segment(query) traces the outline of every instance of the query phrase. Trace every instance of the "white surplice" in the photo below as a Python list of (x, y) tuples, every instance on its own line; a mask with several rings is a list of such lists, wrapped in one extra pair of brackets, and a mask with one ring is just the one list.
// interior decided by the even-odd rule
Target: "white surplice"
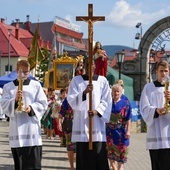
[(140, 111), (143, 118), (147, 125), (147, 134), (146, 138), (147, 143), (146, 145), (146, 149), (153, 149), (170, 148), (170, 114), (160, 115), (156, 118), (157, 117), (154, 118), (156, 108), (163, 108), (164, 106), (165, 101), (164, 96), (164, 92), (165, 90), (163, 86), (161, 87), (156, 87), (154, 83), (152, 82), (150, 83), (145, 85), (145, 86), (142, 92), (140, 100)]
[[(72, 142), (88, 142), (89, 140), (89, 118), (88, 114), (89, 106), (89, 96), (90, 95), (86, 94), (86, 100), (83, 101), (83, 92), (88, 84), (89, 84), (89, 80), (85, 80), (80, 76), (75, 76), (71, 81), (69, 87), (67, 98), (68, 101), (70, 105), (74, 111), (73, 125), (72, 134)], [(92, 140), (93, 142), (97, 141), (102, 142), (102, 141), (106, 141), (106, 131), (105, 122), (109, 122), (111, 113), (112, 102), (111, 91), (108, 83), (106, 78), (102, 76), (98, 76), (98, 79), (92, 81), (93, 86), (92, 99), (92, 110), (96, 110), (100, 113), (102, 117), (97, 116), (96, 114), (92, 119)]]
[(4, 85), (3, 89), (2, 100), (1, 105), (5, 114), (9, 117), (10, 117), (9, 138), (9, 143), (12, 149), (13, 148), (31, 146), (38, 146), (42, 145), (41, 130), (41, 125), (40, 121), (47, 108), (47, 99), (45, 94), (39, 82), (31, 79), (28, 85), (23, 85), (23, 97), (24, 105), (26, 106), (30, 105), (33, 110), (35, 114), (34, 116), (29, 116), (28, 113), (22, 112), (20, 113), (15, 111), (15, 101), (16, 93), (19, 87), (15, 85), (13, 81), (8, 83)]

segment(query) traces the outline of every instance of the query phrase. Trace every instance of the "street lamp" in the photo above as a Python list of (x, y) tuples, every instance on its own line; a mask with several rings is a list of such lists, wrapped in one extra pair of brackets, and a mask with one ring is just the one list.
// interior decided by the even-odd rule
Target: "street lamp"
[[(142, 71), (142, 47), (140, 47), (140, 51), (138, 53), (140, 64), (140, 91), (139, 89), (140, 93), (139, 91), (139, 97), (141, 95), (141, 91), (142, 87), (141, 89), (142, 75), (141, 77)], [(142, 23), (137, 23), (136, 28), (140, 28), (140, 34), (139, 31), (137, 34), (136, 32), (135, 39), (136, 39), (141, 41), (142, 37)]]
[(125, 54), (123, 54), (125, 53), (121, 51), (116, 53), (118, 68), (119, 66), (119, 79), (121, 79), (121, 64), (123, 63)]
[(135, 39), (140, 39), (141, 41), (142, 37), (142, 23), (137, 23), (136, 28), (140, 28), (140, 33), (136, 33)]
[(11, 44), (10, 40), (12, 29), (9, 28), (8, 31), (8, 74), (10, 71), (10, 52)]

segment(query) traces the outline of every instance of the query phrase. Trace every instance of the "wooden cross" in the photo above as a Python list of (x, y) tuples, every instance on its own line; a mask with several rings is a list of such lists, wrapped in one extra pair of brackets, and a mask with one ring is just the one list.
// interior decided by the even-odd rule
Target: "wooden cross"
[[(105, 21), (105, 17), (103, 16), (93, 16), (93, 4), (88, 4), (88, 16), (78, 16), (76, 17), (76, 21), (84, 21), (88, 23), (88, 52), (89, 58), (88, 56), (89, 64), (89, 85), (92, 85), (92, 67), (93, 51), (93, 23), (97, 21)], [(89, 150), (92, 150), (92, 117), (89, 117)], [(92, 111), (92, 92), (90, 92), (89, 95), (89, 110)]]

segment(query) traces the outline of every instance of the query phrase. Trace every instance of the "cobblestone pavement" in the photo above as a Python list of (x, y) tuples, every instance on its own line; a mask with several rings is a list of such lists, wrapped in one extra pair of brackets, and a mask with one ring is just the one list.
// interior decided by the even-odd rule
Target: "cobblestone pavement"
[[(44, 135), (43, 136), (43, 155), (42, 166), (42, 170), (69, 170), (69, 164), (67, 156), (66, 148), (60, 147), (59, 139), (57, 136), (54, 140), (46, 139)], [(150, 160), (149, 155), (145, 148), (145, 133), (135, 133), (131, 134), (131, 144), (130, 148), (128, 161), (125, 165), (125, 166), (124, 170), (151, 170), (150, 165)], [(8, 122), (4, 121), (0, 121), (0, 170), (14, 170), (13, 163), (13, 161), (10, 148), (8, 144)]]

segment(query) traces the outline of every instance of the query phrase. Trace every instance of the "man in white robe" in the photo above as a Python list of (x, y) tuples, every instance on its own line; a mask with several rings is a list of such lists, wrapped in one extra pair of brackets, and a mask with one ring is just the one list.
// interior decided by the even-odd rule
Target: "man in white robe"
[[(108, 164), (106, 148), (106, 130), (105, 123), (108, 123), (110, 119), (112, 102), (111, 91), (107, 79), (103, 76), (94, 75), (92, 82), (93, 85), (89, 85), (89, 80), (88, 75), (76, 76), (71, 80), (68, 91), (67, 99), (70, 105), (74, 111), (73, 125), (72, 134), (72, 142), (76, 142), (76, 150), (77, 154), (76, 163), (76, 170), (109, 170)], [(88, 145), (89, 147), (89, 114), (93, 116), (92, 119), (92, 134), (93, 150), (89, 150)], [(92, 91), (92, 112), (89, 113), (89, 91)], [(88, 64), (86, 64), (86, 71), (88, 74)], [(95, 68), (95, 64), (92, 67), (93, 72)]]
[[(29, 170), (33, 169), (36, 170), (40, 170), (41, 168), (42, 151), (42, 147), (41, 126), (40, 121), (47, 108), (47, 99), (42, 87), (38, 81), (32, 80), (28, 78), (30, 67), (29, 63), (25, 60), (20, 60), (17, 64), (17, 71), (21, 79), (21, 75), (24, 80), (22, 89), (18, 89), (19, 81), (17, 79), (4, 85), (3, 89), (2, 100), (1, 104), (4, 112), (10, 119), (9, 126), (9, 144), (11, 148), (15, 166), (15, 170)], [(19, 111), (17, 110), (19, 103), (20, 98), (23, 102), (24, 111)]]
[(167, 98), (170, 102), (170, 91), (165, 89), (164, 84), (163, 86), (162, 82), (166, 75), (169, 75), (169, 65), (170, 64), (165, 61), (161, 61), (157, 63), (156, 69), (157, 77), (158, 77), (157, 81), (156, 81), (146, 84), (142, 92), (140, 100), (140, 111), (144, 120), (145, 121), (147, 126), (146, 149), (149, 150), (151, 160), (152, 170), (170, 170), (170, 158), (169, 160), (170, 152), (170, 116), (169, 112), (165, 114), (164, 102), (165, 104), (165, 98)]

